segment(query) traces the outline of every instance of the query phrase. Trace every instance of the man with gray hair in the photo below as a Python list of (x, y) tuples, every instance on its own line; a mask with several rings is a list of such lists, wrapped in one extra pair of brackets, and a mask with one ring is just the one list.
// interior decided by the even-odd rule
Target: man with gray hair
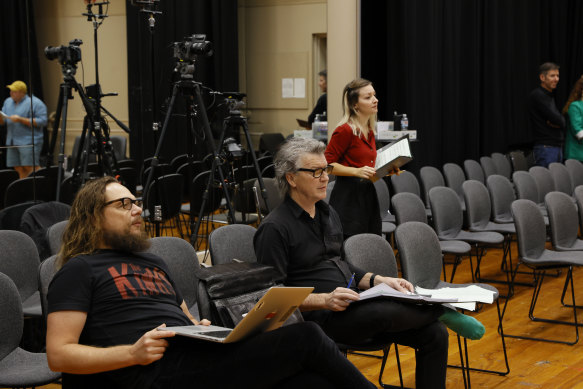
[(484, 332), (484, 327), (477, 320), (441, 306), (408, 304), (386, 299), (372, 299), (356, 304), (350, 303), (359, 300), (358, 292), (382, 283), (404, 292), (413, 290), (412, 285), (404, 279), (388, 277), (371, 273), (351, 265), (342, 259), (343, 230), (338, 214), (324, 200), (332, 166), (328, 165), (324, 153), (325, 147), (323, 143), (313, 139), (292, 138), (282, 145), (274, 160), (277, 180), (286, 196), (283, 203), (269, 214), (259, 227), (253, 239), (258, 262), (273, 266), (281, 275), (286, 286), (313, 286), (315, 291), (300, 306), (305, 319), (319, 324), (327, 335), (339, 343), (358, 344), (370, 339), (383, 339), (416, 348), (416, 388), (445, 388), (448, 348), (448, 334), (445, 325), (463, 336), (473, 339), (480, 339)]

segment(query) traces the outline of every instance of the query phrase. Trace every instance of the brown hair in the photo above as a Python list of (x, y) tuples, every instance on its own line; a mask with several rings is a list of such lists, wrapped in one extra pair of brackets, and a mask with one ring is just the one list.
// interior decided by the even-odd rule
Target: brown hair
[(114, 177), (103, 177), (87, 183), (79, 190), (72, 205), (69, 221), (63, 235), (61, 248), (57, 260), (57, 268), (61, 267), (70, 259), (77, 256), (85, 254), (90, 254), (96, 251), (102, 236), (101, 224), (103, 211), (105, 204), (105, 192), (107, 185), (118, 182)]
[(568, 110), (570, 106), (573, 101), (579, 100), (582, 98), (583, 86), (583, 74), (575, 83), (573, 87), (566, 103), (562, 111), (563, 114), (567, 114)]

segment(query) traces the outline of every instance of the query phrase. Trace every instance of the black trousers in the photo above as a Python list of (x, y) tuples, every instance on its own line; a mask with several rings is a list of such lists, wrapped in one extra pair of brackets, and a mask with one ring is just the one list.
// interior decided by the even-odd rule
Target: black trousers
[(399, 302), (387, 299), (374, 299), (367, 301), (353, 303), (343, 312), (321, 311), (305, 312), (304, 317), (308, 320), (313, 320), (320, 324), (326, 334), (336, 341), (342, 343), (356, 345), (372, 338), (380, 338), (416, 349), (416, 388), (445, 388), (448, 351), (448, 332), (446, 327), (436, 319), (443, 313), (443, 307), (439, 305), (419, 305)]
[(299, 388), (376, 388), (373, 384), (364, 377), (352, 363), (345, 358), (331, 339), (327, 337), (318, 325), (308, 322), (289, 325), (282, 328), (255, 336), (245, 341), (228, 344), (215, 343), (180, 337), (174, 338), (161, 360), (147, 366), (139, 367), (140, 374), (134, 376), (131, 383), (123, 383), (123, 387), (177, 388)]
[(380, 210), (374, 184), (369, 180), (354, 177), (338, 176), (336, 182), (332, 191), (329, 204), (334, 208), (339, 215), (341, 222), (345, 239), (356, 234), (369, 233), (380, 235), (382, 234), (382, 221), (380, 215)]

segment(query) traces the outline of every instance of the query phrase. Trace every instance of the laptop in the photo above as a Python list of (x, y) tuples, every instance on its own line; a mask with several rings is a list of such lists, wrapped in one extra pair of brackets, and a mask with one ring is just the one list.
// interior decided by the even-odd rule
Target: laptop
[(230, 343), (239, 341), (259, 333), (273, 330), (279, 328), (300, 305), (313, 290), (313, 287), (272, 287), (265, 294), (256, 304), (233, 329), (213, 325), (207, 326), (199, 325), (167, 327), (158, 329), (164, 331), (173, 331), (178, 335), (220, 343)]

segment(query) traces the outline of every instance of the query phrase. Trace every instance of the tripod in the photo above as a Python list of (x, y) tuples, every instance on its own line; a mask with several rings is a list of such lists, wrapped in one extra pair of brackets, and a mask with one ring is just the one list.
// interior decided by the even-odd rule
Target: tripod
[[(219, 156), (215, 147), (200, 90), (201, 84), (192, 80), (183, 79), (174, 83), (171, 99), (166, 114), (155, 153), (151, 163), (151, 168), (144, 187), (145, 194), (147, 194), (155, 175), (155, 171), (159, 165), (159, 158), (171, 115), (173, 110), (177, 95), (180, 92), (187, 102), (186, 110), (187, 126), (187, 151), (189, 166), (187, 170), (187, 181), (190, 185), (193, 179), (192, 169), (192, 165), (194, 161), (192, 146), (194, 138), (194, 128), (193, 123), (196, 116), (199, 115), (202, 120), (203, 129), (213, 155), (212, 172), (217, 171), (219, 175), (222, 189), (229, 209), (229, 217), (234, 223), (235, 218), (235, 214), (231, 205), (230, 196), (226, 187), (223, 173), (221, 169), (218, 169), (219, 161)], [(212, 184), (214, 174), (210, 174), (208, 186), (203, 196), (206, 200), (209, 195), (210, 185)], [(189, 192), (191, 211), (194, 212), (193, 206), (195, 201), (194, 194), (189, 185)], [(206, 201), (203, 200), (203, 205), (201, 209), (195, 230), (197, 234)], [(156, 227), (156, 235), (159, 235), (159, 225), (157, 222)], [(192, 217), (191, 219), (191, 232), (192, 230)]]
[[(76, 63), (62, 63), (62, 71), (64, 78), (64, 82), (60, 85), (60, 89), (55, 120), (53, 126), (53, 132), (51, 142), (50, 151), (54, 150), (59, 126), (62, 117), (61, 135), (59, 148), (56, 201), (60, 201), (61, 184), (63, 180), (64, 172), (64, 164), (65, 156), (64, 152), (66, 135), (66, 128), (68, 105), (68, 100), (73, 99), (72, 90), (76, 90), (79, 94), (83, 105), (89, 117), (94, 117), (96, 109), (74, 77), (76, 70)], [(93, 121), (89, 120), (87, 126), (83, 129), (82, 140), (84, 142), (87, 128), (90, 128), (93, 134), (95, 134), (97, 139), (102, 139), (100, 134)], [(84, 183), (84, 176), (81, 176), (78, 166), (74, 171), (73, 183), (76, 188)], [(84, 165), (84, 173), (86, 172), (87, 164)], [(49, 161), (52, 161), (52, 153), (49, 157)], [(104, 147), (102, 141), (100, 147)]]

